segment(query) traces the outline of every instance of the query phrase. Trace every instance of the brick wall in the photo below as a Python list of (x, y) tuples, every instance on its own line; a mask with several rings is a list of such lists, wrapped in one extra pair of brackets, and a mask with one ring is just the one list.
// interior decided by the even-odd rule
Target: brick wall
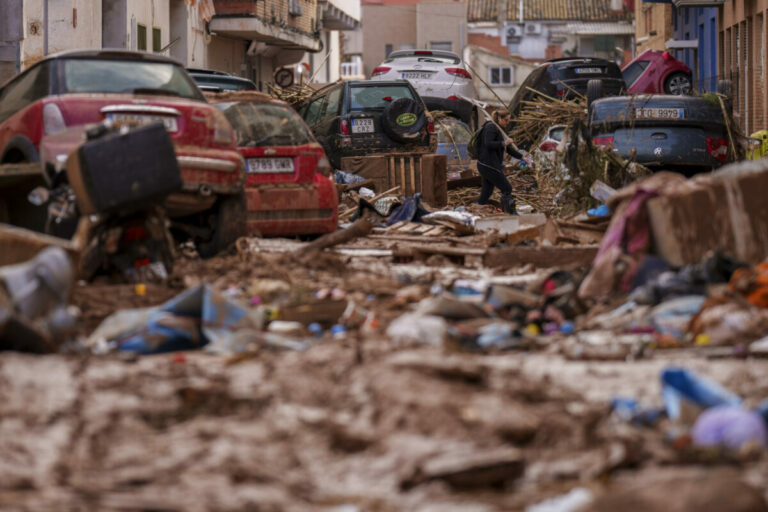
[(720, 50), (722, 56), (718, 78), (730, 80), (733, 86), (733, 102), (740, 131), (747, 135), (759, 130), (768, 129), (768, 87), (766, 87), (766, 72), (768, 65), (768, 52), (765, 45), (768, 40), (768, 0), (735, 0), (726, 4), (720, 11), (719, 41), (723, 44)]

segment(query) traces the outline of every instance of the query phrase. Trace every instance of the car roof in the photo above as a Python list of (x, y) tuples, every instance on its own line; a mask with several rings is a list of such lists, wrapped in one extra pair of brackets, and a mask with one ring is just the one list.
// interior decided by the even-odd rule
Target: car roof
[(400, 50), (391, 52), (386, 59), (398, 58), (396, 57), (425, 56), (453, 58), (461, 60), (458, 54), (448, 51), (424, 49), (415, 49), (411, 50)]
[(187, 72), (191, 74), (204, 74), (208, 75), (229, 76), (235, 76), (226, 72), (215, 70), (206, 69), (198, 68), (186, 68)]
[(114, 58), (169, 63), (177, 65), (183, 65), (178, 60), (159, 54), (148, 52), (134, 51), (117, 48), (100, 49), (72, 50), (56, 53), (43, 58), (40, 62), (68, 58)]

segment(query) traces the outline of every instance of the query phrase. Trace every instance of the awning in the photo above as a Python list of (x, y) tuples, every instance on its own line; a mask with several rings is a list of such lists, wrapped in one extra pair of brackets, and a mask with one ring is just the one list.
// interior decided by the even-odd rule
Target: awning
[(580, 22), (576, 23), (568, 23), (564, 32), (574, 35), (634, 35), (635, 31), (634, 27), (631, 23), (611, 22)]
[(267, 22), (254, 16), (227, 16), (217, 15), (209, 22), (209, 29), (213, 33), (234, 38), (263, 42), (269, 45), (276, 46), (286, 49), (317, 51), (321, 49), (321, 44), (320, 40), (304, 33)]
[(320, 4), (322, 12), (322, 19), (323, 27), (327, 29), (344, 31), (357, 29), (359, 26), (359, 21), (328, 0), (321, 0)]

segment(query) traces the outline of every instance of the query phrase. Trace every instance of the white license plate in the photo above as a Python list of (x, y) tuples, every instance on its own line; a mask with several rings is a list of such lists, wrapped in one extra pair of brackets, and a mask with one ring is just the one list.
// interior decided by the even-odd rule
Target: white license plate
[(633, 110), (635, 119), (685, 119), (685, 109), (681, 108), (637, 108)]
[(294, 173), (294, 164), (292, 158), (248, 158), (247, 161), (248, 173)]
[(602, 73), (602, 69), (600, 68), (575, 68), (575, 73), (578, 74), (598, 74)]
[(374, 133), (374, 124), (373, 119), (352, 119), (351, 124), (352, 128), (351, 129), (352, 133)]
[(178, 131), (177, 119), (175, 117), (167, 116), (143, 115), (116, 113), (107, 114), (107, 118), (117, 122), (135, 125), (146, 125), (159, 122), (162, 122), (168, 132), (174, 132)]
[(433, 73), (427, 72), (403, 72), (401, 75), (401, 79), (412, 80), (430, 79)]

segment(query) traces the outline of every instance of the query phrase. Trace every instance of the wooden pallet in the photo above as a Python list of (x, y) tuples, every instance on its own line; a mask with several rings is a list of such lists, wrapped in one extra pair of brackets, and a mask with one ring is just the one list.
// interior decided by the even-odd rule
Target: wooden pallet
[(448, 227), (441, 225), (437, 225), (418, 223), (405, 221), (401, 221), (390, 226), (386, 229), (386, 233), (391, 234), (426, 236), (439, 236), (451, 234), (452, 230)]

